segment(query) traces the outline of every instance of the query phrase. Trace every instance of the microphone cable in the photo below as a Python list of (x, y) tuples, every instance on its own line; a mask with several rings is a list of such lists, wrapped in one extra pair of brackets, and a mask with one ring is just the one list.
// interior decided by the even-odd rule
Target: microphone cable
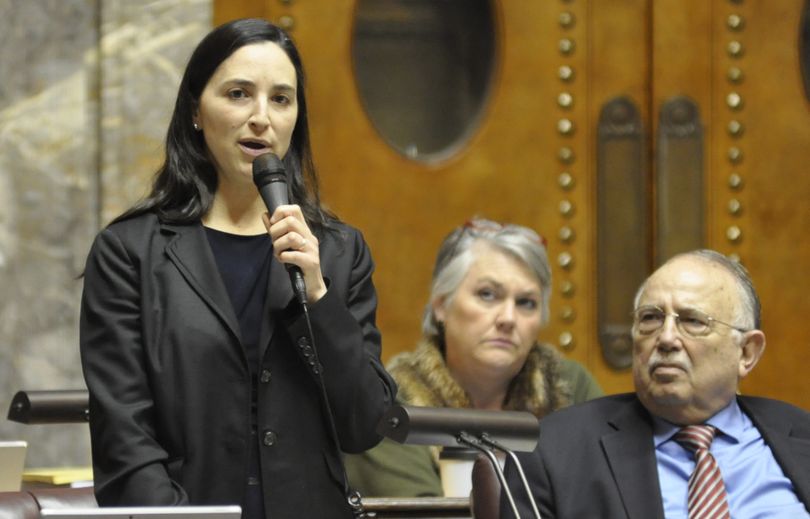
[[(343, 478), (343, 493), (346, 498), (354, 516), (359, 517), (363, 512), (361, 495), (356, 491), (352, 491), (348, 482), (348, 476), (343, 459), (343, 452), (338, 435), (335, 417), (329, 400), (323, 375), (323, 367), (320, 363), (306, 299), (307, 298), (297, 298), (302, 308), (310, 341), (311, 353), (308, 360), (313, 372), (317, 377), (317, 382), (320, 387), (321, 396), (325, 410), (330, 435), (332, 439)], [(304, 351), (304, 357), (309, 356)]]

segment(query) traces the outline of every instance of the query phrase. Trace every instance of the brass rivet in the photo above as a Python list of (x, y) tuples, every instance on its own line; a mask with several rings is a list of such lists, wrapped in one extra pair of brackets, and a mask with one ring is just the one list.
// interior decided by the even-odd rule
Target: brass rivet
[(566, 331), (561, 333), (559, 337), (559, 343), (561, 348), (568, 351), (573, 350), (575, 343), (573, 335), (569, 332)]
[(727, 51), (729, 55), (734, 58), (738, 58), (742, 56), (744, 51), (743, 46), (741, 42), (736, 40), (731, 40), (727, 45)]
[(570, 164), (574, 162), (575, 158), (574, 152), (571, 148), (567, 147), (562, 147), (558, 152), (558, 157), (561, 162), (565, 164)]
[(575, 45), (575, 41), (569, 38), (564, 38), (559, 41), (558, 46), (560, 53), (564, 55), (569, 55), (574, 52)]
[(742, 161), (743, 155), (742, 150), (737, 147), (731, 147), (728, 151), (728, 158), (730, 162), (736, 164)]
[(568, 226), (564, 226), (559, 229), (558, 236), (561, 242), (565, 243), (569, 243), (573, 241), (575, 234), (574, 230)]
[(741, 257), (736, 253), (732, 253), (727, 255), (727, 258), (733, 262), (737, 263), (741, 263)]
[(743, 99), (739, 94), (735, 92), (730, 92), (726, 97), (726, 101), (728, 106), (732, 109), (737, 110), (743, 107)]
[(567, 29), (573, 27), (575, 20), (573, 13), (567, 11), (563, 11), (565, 12), (560, 13), (559, 18), (558, 18), (560, 26)]
[(728, 132), (731, 136), (736, 137), (741, 136), (744, 132), (744, 127), (742, 123), (737, 120), (731, 120), (727, 126)]
[(572, 307), (568, 306), (563, 306), (560, 312), (560, 318), (565, 322), (573, 322), (576, 317), (576, 312)]
[(728, 203), (728, 209), (730, 214), (735, 216), (740, 214), (742, 210), (742, 206), (741, 202), (737, 199), (731, 199)]
[(572, 297), (576, 291), (574, 283), (569, 280), (567, 280), (562, 283), (561, 288), (561, 292), (564, 297)]
[(569, 200), (562, 200), (559, 204), (559, 210), (562, 215), (566, 217), (571, 217), (574, 212), (574, 204)]
[(570, 270), (573, 267), (574, 259), (571, 253), (567, 252), (563, 252), (558, 255), (558, 263), (560, 267), (566, 270)]
[(568, 172), (562, 172), (558, 178), (558, 182), (561, 188), (567, 191), (573, 188), (575, 183), (573, 176)]
[(735, 83), (740, 83), (743, 79), (744, 75), (741, 69), (737, 67), (730, 67), (727, 72), (727, 76), (730, 82)]
[(568, 108), (572, 107), (573, 103), (573, 96), (567, 92), (563, 92), (558, 95), (557, 101), (559, 106), (563, 108)]
[(744, 20), (742, 16), (735, 14), (730, 14), (727, 19), (727, 26), (732, 30), (737, 31), (741, 30), (744, 26)]
[(284, 15), (279, 18), (279, 26), (283, 28), (284, 30), (289, 31), (293, 29), (295, 24), (295, 21), (293, 17), (288, 15)]
[(570, 119), (564, 118), (559, 120), (557, 124), (557, 128), (558, 132), (562, 135), (572, 135), (574, 132), (574, 123)]
[(559, 66), (558, 72), (558, 76), (561, 80), (565, 81), (569, 81), (573, 80), (575, 73), (573, 68), (567, 65)]
[(741, 189), (743, 185), (743, 180), (740, 175), (736, 173), (732, 173), (729, 177), (728, 183), (730, 188), (737, 190)]
[(727, 239), (731, 242), (736, 243), (740, 241), (742, 236), (742, 230), (737, 226), (729, 226), (726, 231), (726, 235)]

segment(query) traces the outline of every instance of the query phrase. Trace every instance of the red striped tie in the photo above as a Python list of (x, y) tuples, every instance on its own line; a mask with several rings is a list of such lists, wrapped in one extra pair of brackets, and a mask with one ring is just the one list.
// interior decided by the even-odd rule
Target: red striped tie
[(720, 470), (714, 457), (708, 450), (717, 430), (713, 427), (706, 425), (692, 425), (681, 429), (675, 436), (676, 441), (689, 450), (695, 453), (695, 468), (688, 482), (688, 519), (730, 519), (726, 491)]

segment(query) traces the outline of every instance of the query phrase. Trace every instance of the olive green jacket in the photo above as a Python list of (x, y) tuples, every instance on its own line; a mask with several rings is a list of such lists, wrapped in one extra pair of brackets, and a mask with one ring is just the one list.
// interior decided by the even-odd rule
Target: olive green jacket
[[(442, 490), (436, 450), (426, 446), (401, 444), (385, 438), (377, 447), (358, 455), (347, 455), (345, 461), (350, 485), (364, 496), (388, 497), (442, 496)], [(561, 357), (553, 347), (537, 343), (529, 354), (526, 362), (509, 389), (504, 408), (510, 410), (527, 410), (540, 417), (565, 406), (602, 396), (603, 392), (591, 374), (579, 363)], [(387, 368), (399, 386), (398, 401), (403, 404), (436, 407), (470, 408), (470, 398), (452, 377), (438, 348), (430, 342), (421, 342), (413, 352), (402, 353), (393, 358)]]

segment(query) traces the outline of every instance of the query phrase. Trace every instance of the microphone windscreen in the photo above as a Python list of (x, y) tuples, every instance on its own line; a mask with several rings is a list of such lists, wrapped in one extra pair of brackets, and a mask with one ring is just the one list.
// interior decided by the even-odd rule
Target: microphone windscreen
[(259, 188), (275, 180), (273, 176), (281, 175), (286, 182), (285, 168), (279, 157), (272, 153), (268, 153), (257, 156), (254, 160), (252, 166), (254, 184)]

